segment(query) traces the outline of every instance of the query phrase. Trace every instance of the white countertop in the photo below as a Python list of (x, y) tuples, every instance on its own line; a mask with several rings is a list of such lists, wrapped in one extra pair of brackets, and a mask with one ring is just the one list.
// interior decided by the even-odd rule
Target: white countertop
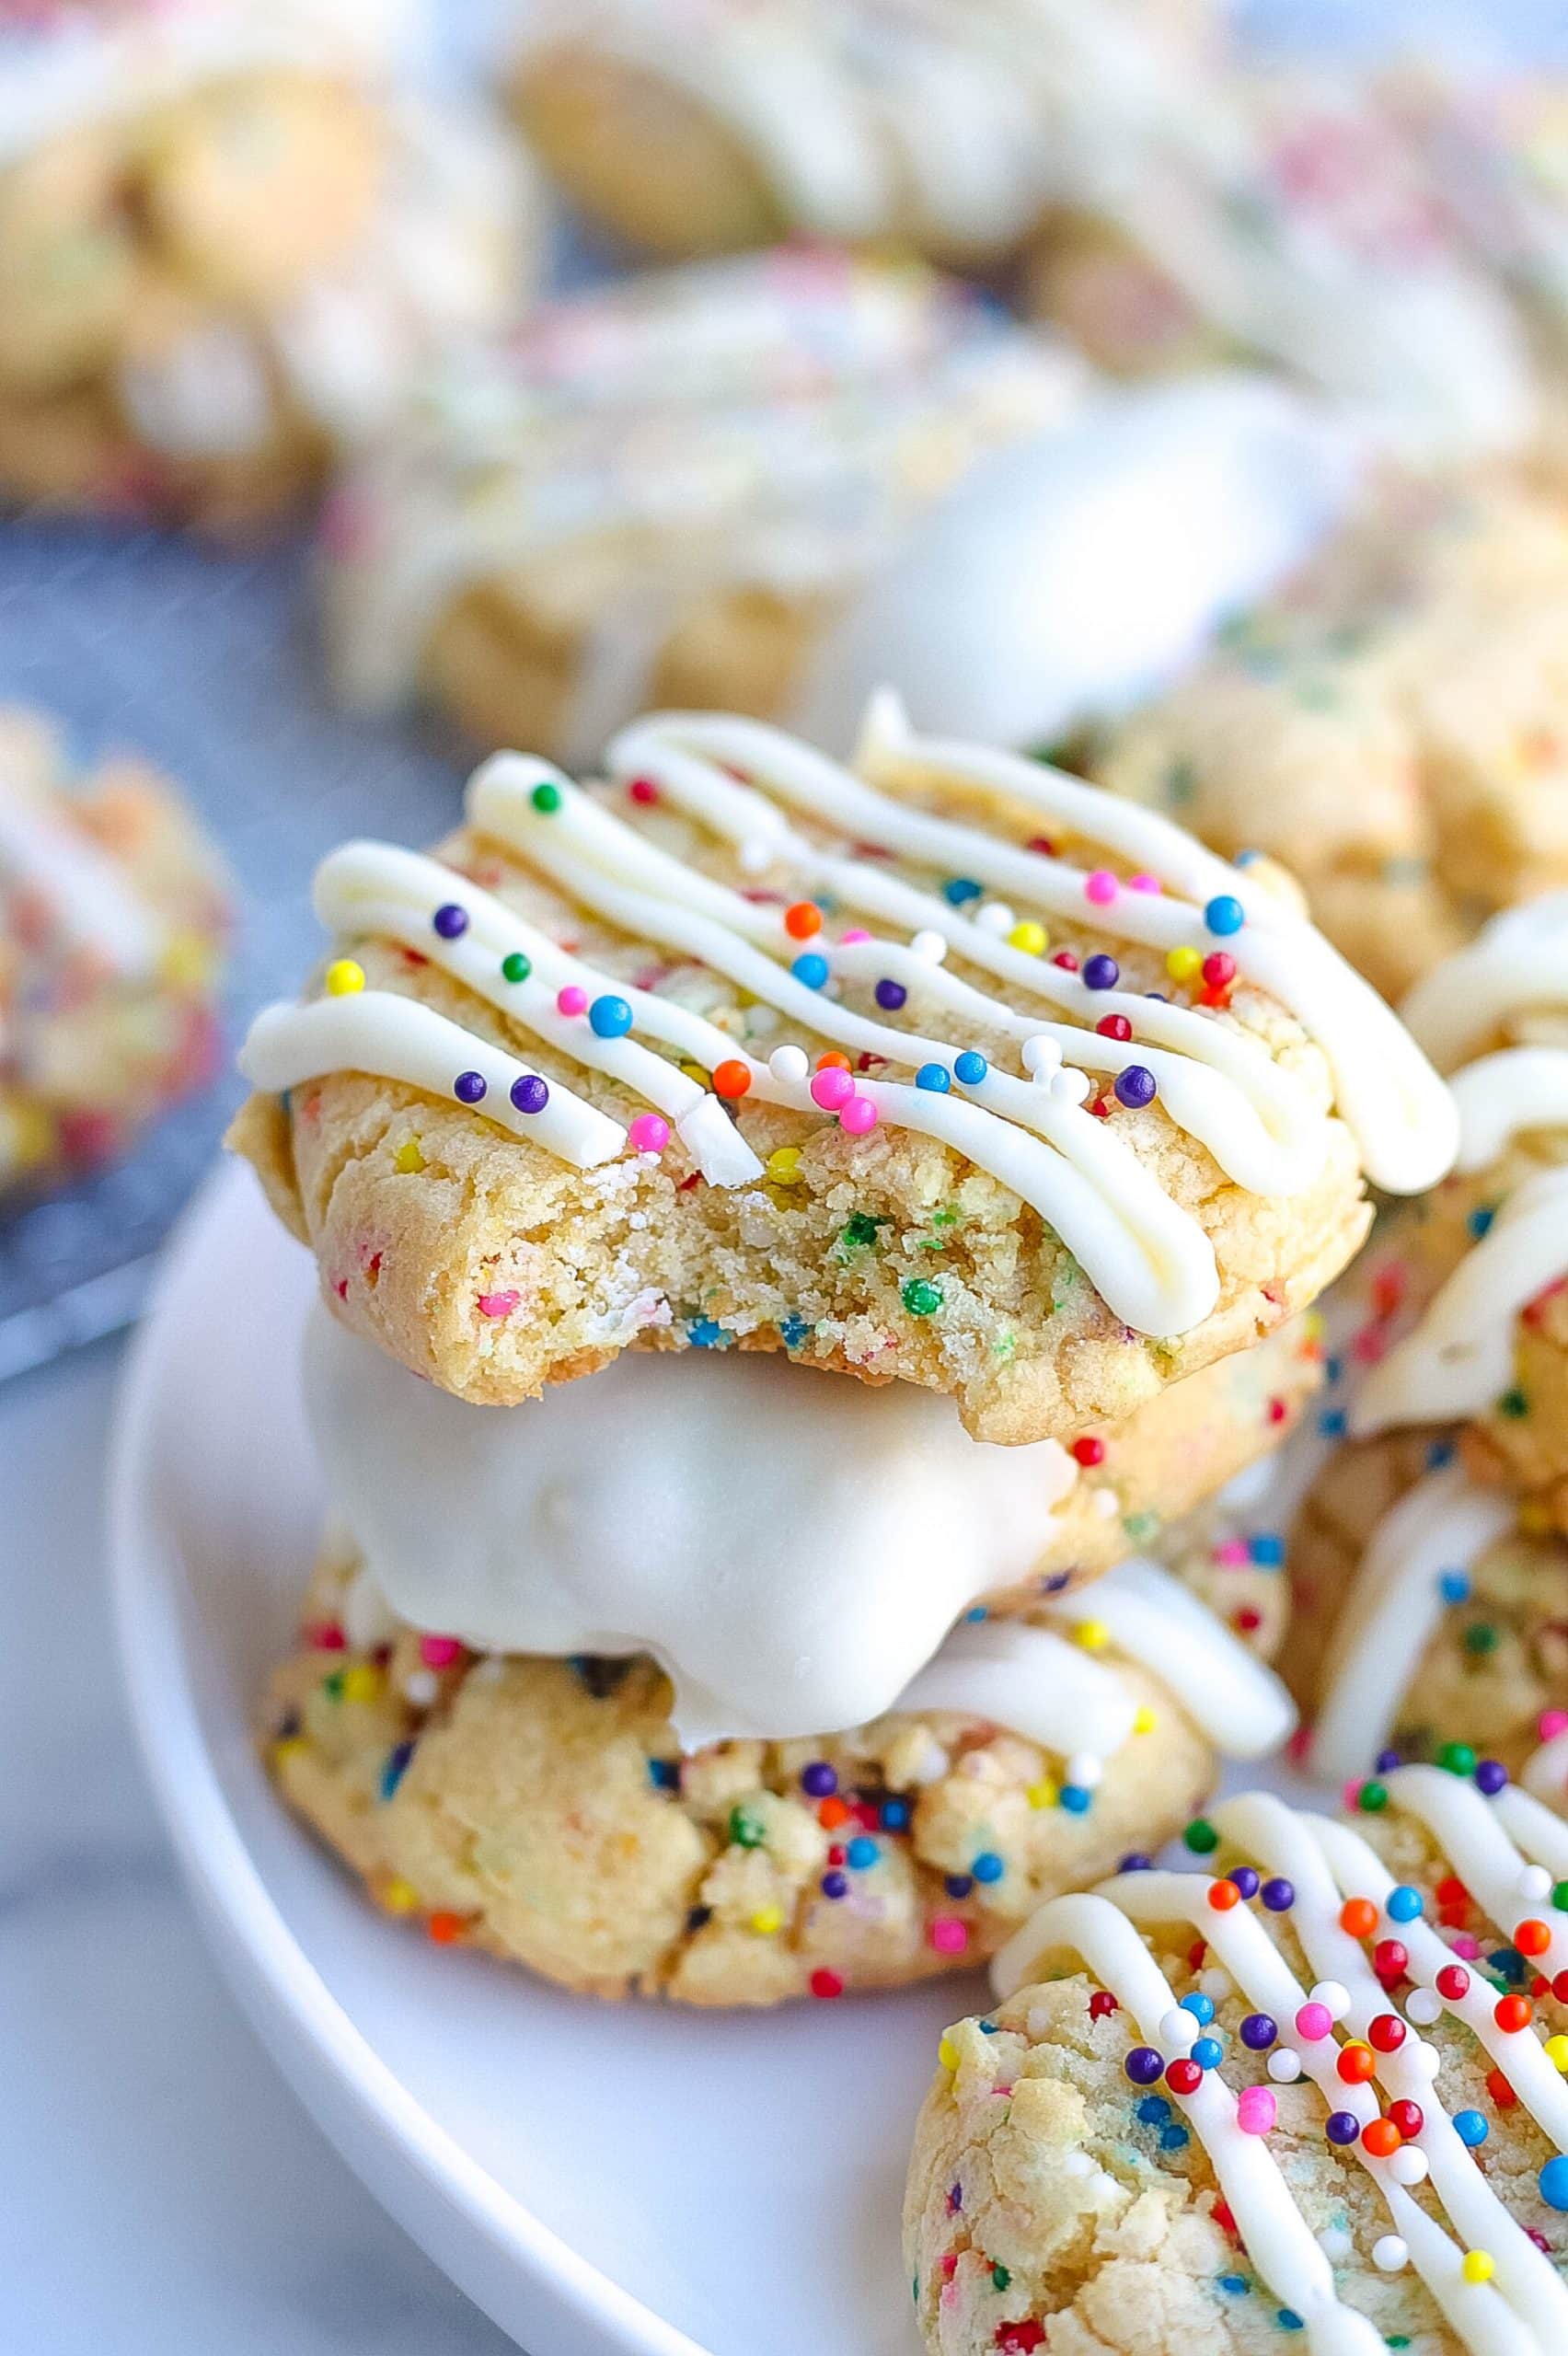
[(106, 1591), (101, 1533), (104, 1448), (121, 1347), (105, 1344), (0, 1390), (0, 1584), (8, 1602), (0, 1689), (0, 2258), (5, 2344), (33, 2356), (504, 2356), (511, 2345), (386, 2219), (307, 2119), (254, 2038), (211, 1963), (153, 1811), (120, 1698)]

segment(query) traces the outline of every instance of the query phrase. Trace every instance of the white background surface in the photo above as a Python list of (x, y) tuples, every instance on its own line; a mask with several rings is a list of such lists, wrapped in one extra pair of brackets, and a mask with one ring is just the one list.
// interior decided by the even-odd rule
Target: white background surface
[(102, 1454), (120, 1347), (107, 1344), (0, 1390), (0, 1581), (6, 1600), (0, 1666), (0, 2345), (20, 2356), (504, 2356), (511, 2345), (393, 2225), (310, 2124), (233, 2005), (208, 1957), (158, 1827), (132, 1745), (115, 1675), (102, 1562)]

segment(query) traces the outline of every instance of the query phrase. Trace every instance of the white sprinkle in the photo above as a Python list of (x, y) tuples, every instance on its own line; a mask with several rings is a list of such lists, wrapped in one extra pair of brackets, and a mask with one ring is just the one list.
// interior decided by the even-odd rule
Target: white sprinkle
[(804, 1049), (796, 1045), (788, 1044), (774, 1049), (768, 1058), (768, 1068), (774, 1079), (785, 1084), (795, 1084), (805, 1080), (809, 1068), (809, 1060)]
[(911, 952), (923, 961), (934, 964), (942, 964), (948, 953), (949, 943), (942, 934), (933, 929), (923, 929), (915, 934), (910, 944)]
[(1545, 1867), (1539, 1865), (1527, 1865), (1517, 1877), (1516, 1888), (1520, 1897), (1529, 1902), (1537, 1902), (1549, 1897), (1554, 1886), (1551, 1873)]
[(1266, 2064), (1268, 2074), (1275, 2083), (1284, 2085), (1295, 2083), (1301, 2077), (1303, 2067), (1300, 2058), (1292, 2048), (1281, 2048), (1271, 2054)]
[(1314, 1984), (1310, 1990), (1310, 2002), (1326, 2007), (1332, 2019), (1337, 2022), (1346, 2017), (1352, 2006), (1349, 1993), (1343, 1984), (1333, 1981), (1324, 1981)]
[(1096, 2165), (1090, 2154), (1080, 2151), (1074, 2151), (1065, 2155), (1060, 2164), (1063, 2174), (1075, 2178), (1082, 2178), (1095, 2172)]
[(1409, 2065), (1430, 2081), (1435, 2079), (1441, 2067), (1441, 2056), (1437, 2047), (1419, 2039), (1408, 2051)]
[(1029, 1037), (1022, 1042), (1020, 1052), (1024, 1068), (1039, 1081), (1048, 1082), (1062, 1067), (1062, 1051), (1058, 1043), (1047, 1034), (1041, 1034)]
[(1100, 1518), (1107, 1520), (1114, 1517), (1119, 1509), (1119, 1500), (1115, 1492), (1108, 1487), (1101, 1486), (1091, 1492), (1090, 1502), (1091, 1510)]
[(742, 872), (751, 875), (762, 874), (773, 862), (773, 848), (767, 841), (758, 838), (743, 842), (738, 848), (737, 860)]
[(1208, 1995), (1217, 2006), (1234, 1994), (1234, 1984), (1228, 1973), (1216, 1968), (1205, 1970), (1200, 1976), (1198, 1983), (1201, 1992)]
[(422, 1668), (412, 1672), (405, 1679), (403, 1690), (406, 1699), (417, 1708), (428, 1708), (435, 1702), (439, 1692), (438, 1679), (432, 1671)]
[(1374, 2264), (1382, 2272), (1394, 2273), (1402, 2270), (1408, 2263), (1409, 2254), (1407, 2243), (1400, 2236), (1393, 2234), (1379, 2237), (1374, 2244), (1371, 2254)]
[(1065, 1067), (1051, 1078), (1050, 1087), (1053, 1097), (1078, 1104), (1083, 1103), (1090, 1092), (1090, 1083), (1087, 1075), (1072, 1067)]
[(504, 1674), (506, 1665), (504, 1656), (491, 1653), (488, 1655), (477, 1664), (470, 1673), (470, 1681), (485, 1685), (491, 1685), (501, 1681)]
[(1011, 931), (1016, 920), (1013, 910), (1003, 902), (988, 902), (982, 905), (974, 915), (974, 920), (979, 929), (993, 936), (1000, 937)]
[(1441, 2017), (1443, 2010), (1442, 2001), (1434, 1991), (1417, 1988), (1411, 1992), (1405, 2006), (1406, 2016), (1417, 2027), (1431, 2025)]
[(1103, 1777), (1103, 1762), (1097, 1755), (1080, 1751), (1069, 1756), (1066, 1762), (1066, 1781), (1074, 1785), (1091, 1790), (1098, 1786)]
[(1389, 2162), (1389, 2172), (1397, 2182), (1407, 2188), (1412, 2188), (1426, 2179), (1429, 2165), (1425, 2154), (1412, 2144), (1406, 2144), (1393, 2154)]
[(1199, 2026), (1192, 2013), (1183, 2007), (1175, 2006), (1163, 2015), (1159, 2026), (1159, 2036), (1161, 2046), (1185, 2053), (1195, 2041), (1200, 2033)]
[(1324, 2255), (1332, 2265), (1343, 2264), (1352, 2254), (1354, 2244), (1351, 2235), (1342, 2227), (1330, 2227), (1323, 2230), (1318, 2236), (1320, 2246)]

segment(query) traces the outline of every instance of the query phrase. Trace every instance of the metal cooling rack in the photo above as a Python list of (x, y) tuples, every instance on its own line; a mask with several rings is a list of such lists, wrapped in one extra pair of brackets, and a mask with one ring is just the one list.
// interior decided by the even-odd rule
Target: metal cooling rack
[(331, 709), (318, 669), (305, 550), (294, 547), (258, 556), (222, 555), (166, 535), (30, 522), (0, 527), (0, 700), (36, 703), (57, 717), (83, 757), (118, 747), (139, 750), (176, 777), (224, 849), (236, 884), (237, 930), (225, 1010), (230, 1054), (216, 1087), (156, 1124), (129, 1160), (75, 1187), (0, 1218), (0, 1379), (126, 1324), (141, 1308), (158, 1244), (213, 1153), (244, 1087), (232, 1071), (232, 1047), (249, 1012), (268, 997), (294, 990), (321, 945), (310, 915), (306, 884), (317, 860), (344, 836), (367, 830), (421, 845), (453, 821), (466, 763), (457, 745), (432, 733), (360, 723)]

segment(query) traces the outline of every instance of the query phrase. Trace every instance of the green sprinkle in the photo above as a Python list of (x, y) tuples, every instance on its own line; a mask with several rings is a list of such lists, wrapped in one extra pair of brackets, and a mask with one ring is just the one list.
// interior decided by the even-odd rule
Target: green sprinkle
[(1169, 766), (1165, 780), (1166, 797), (1170, 803), (1179, 806), (1189, 803), (1194, 796), (1197, 786), (1197, 775), (1194, 764), (1188, 758), (1179, 757)]
[(532, 788), (531, 800), (534, 808), (542, 814), (554, 814), (560, 809), (562, 797), (559, 787), (549, 782), (542, 782)]
[(1160, 1526), (1159, 1517), (1155, 1513), (1145, 1511), (1129, 1514), (1123, 1519), (1124, 1532), (1136, 1544), (1147, 1542), (1157, 1535)]
[(1483, 1657), (1496, 1650), (1500, 1639), (1498, 1630), (1489, 1623), (1473, 1623), (1465, 1629), (1463, 1636), (1464, 1650), (1474, 1657)]
[(1362, 1784), (1357, 1796), (1357, 1807), (1366, 1813), (1381, 1813), (1388, 1806), (1389, 1795), (1386, 1785), (1374, 1780), (1369, 1780)]
[(340, 1670), (330, 1673), (323, 1681), (323, 1690), (334, 1702), (342, 1699), (344, 1685), (344, 1671)]
[(940, 1230), (957, 1224), (960, 1214), (952, 1208), (942, 1207), (938, 1209), (931, 1214), (930, 1223), (933, 1229)]
[(847, 1249), (866, 1248), (876, 1242), (881, 1221), (868, 1215), (857, 1212), (851, 1215), (842, 1230), (838, 1241), (840, 1245)]
[(1552, 1907), (1560, 1911), (1568, 1911), (1568, 1878), (1556, 1883), (1551, 1894)]
[(519, 984), (527, 979), (533, 971), (532, 961), (522, 952), (510, 953), (503, 960), (502, 969), (504, 977), (509, 983)]
[(1016, 1353), (1017, 1344), (1015, 1335), (1009, 1331), (998, 1335), (993, 1344), (993, 1355), (1005, 1361), (1010, 1361)]
[(936, 1285), (919, 1277), (905, 1281), (901, 1289), (901, 1298), (905, 1310), (913, 1316), (925, 1318), (933, 1314), (941, 1308), (943, 1296)]
[(767, 1827), (760, 1816), (743, 1806), (738, 1806), (732, 1810), (729, 1820), (729, 1839), (732, 1843), (749, 1850), (763, 1846), (767, 1837)]
[(1471, 1746), (1464, 1743), (1449, 1741), (1441, 1745), (1436, 1754), (1436, 1763), (1447, 1772), (1458, 1776), (1468, 1776), (1472, 1773), (1477, 1762), (1477, 1753)]
[(991, 2276), (994, 2288), (999, 2292), (1004, 2292), (1009, 2287), (1011, 2277), (1009, 2269), (998, 2262), (992, 2266)]
[(1524, 1391), (1516, 1387), (1504, 1393), (1498, 1402), (1498, 1410), (1501, 1415), (1511, 1419), (1520, 1419), (1528, 1415), (1529, 1409), (1528, 1400)]
[(1220, 1835), (1209, 1820), (1201, 1817), (1193, 1819), (1187, 1825), (1182, 1836), (1185, 1844), (1195, 1854), (1209, 1854), (1218, 1848)]

